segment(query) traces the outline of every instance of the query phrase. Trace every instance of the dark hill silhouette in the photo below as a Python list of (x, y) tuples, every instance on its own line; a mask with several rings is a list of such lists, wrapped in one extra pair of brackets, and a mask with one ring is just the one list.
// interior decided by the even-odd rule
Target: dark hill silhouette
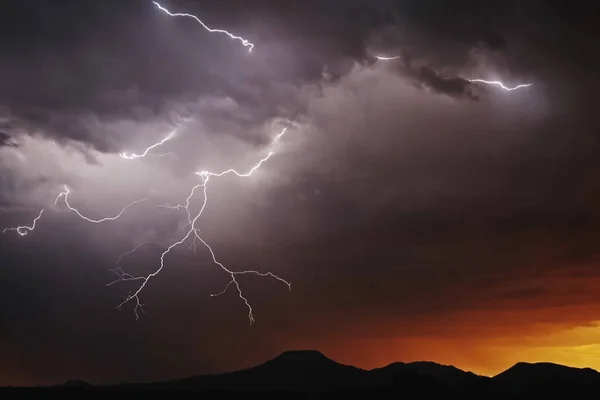
[(437, 382), (441, 383), (449, 389), (455, 389), (464, 388), (475, 384), (482, 380), (486, 380), (490, 378), (480, 376), (470, 372), (466, 372), (453, 366), (448, 366), (430, 362), (416, 362), (408, 363), (396, 362), (384, 367), (371, 370), (371, 373), (385, 378), (386, 380), (390, 380), (400, 375), (415, 374), (431, 378)]
[(492, 378), (491, 389), (496, 392), (523, 393), (523, 394), (536, 393), (547, 393), (556, 395), (558, 393), (589, 393), (600, 390), (600, 373), (590, 368), (576, 368), (550, 363), (527, 363), (521, 362), (516, 364), (511, 368)]
[[(327, 391), (343, 388), (356, 388), (373, 387), (367, 371), (335, 362), (318, 351), (306, 350), (308, 351), (291, 351), (283, 353), (275, 358), (255, 367), (247, 369), (224, 374), (192, 377), (174, 381), (151, 384), (155, 388), (166, 389), (183, 388), (187, 390), (199, 390), (197, 389), (248, 391), (260, 390)], [(148, 385), (132, 385), (138, 387)]]
[[(579, 369), (548, 363), (519, 363), (493, 378), (485, 377), (450, 366), (442, 365), (431, 362), (393, 363), (385, 367), (368, 370), (341, 364), (316, 351), (307, 350), (286, 352), (258, 366), (225, 374), (198, 376), (164, 382), (107, 386), (93, 386), (81, 381), (71, 381), (59, 386), (29, 390), (7, 389), (12, 395), (5, 398), (33, 398), (37, 392), (43, 399), (55, 395), (64, 397), (72, 394), (74, 398), (146, 398), (149, 391), (161, 392), (170, 397), (180, 398), (187, 395), (197, 397), (199, 392), (230, 392), (227, 397), (261, 390), (263, 399), (266, 391), (280, 398), (302, 398), (306, 395), (314, 397), (323, 392), (329, 398), (333, 392), (357, 393), (370, 398), (393, 398), (432, 395), (459, 395), (463, 398), (520, 398), (524, 397), (558, 395), (567, 398), (587, 398), (590, 393), (600, 393), (600, 373), (589, 368)], [(24, 396), (15, 396), (17, 392)]]

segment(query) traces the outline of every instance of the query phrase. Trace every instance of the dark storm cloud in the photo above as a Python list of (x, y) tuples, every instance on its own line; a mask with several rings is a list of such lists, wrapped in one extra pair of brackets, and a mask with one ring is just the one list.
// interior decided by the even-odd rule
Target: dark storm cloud
[[(508, 79), (519, 83), (528, 78), (535, 82), (532, 90), (508, 93), (487, 86), (479, 102), (459, 103), (444, 100), (435, 95), (410, 90), (403, 78), (413, 78), (400, 64), (378, 62), (370, 68), (360, 66), (329, 84), (322, 83), (308, 112), (316, 132), (305, 132), (304, 155), (293, 173), (297, 180), (280, 194), (278, 204), (257, 213), (257, 220), (277, 219), (275, 232), (295, 229), (319, 244), (300, 248), (297, 264), (296, 286), (312, 286), (304, 294), (310, 298), (316, 284), (324, 292), (334, 291), (329, 311), (324, 311), (320, 323), (327, 325), (328, 315), (338, 308), (348, 308), (347, 325), (334, 332), (356, 328), (355, 316), (376, 312), (377, 318), (366, 325), (372, 330), (378, 318), (400, 319), (470, 308), (476, 302), (489, 302), (489, 288), (497, 284), (497, 292), (514, 291), (513, 282), (525, 278), (514, 271), (540, 264), (533, 272), (542, 279), (549, 271), (568, 270), (575, 260), (568, 257), (556, 263), (548, 261), (546, 253), (566, 242), (579, 249), (579, 262), (593, 260), (594, 240), (584, 241), (576, 232), (587, 231), (597, 224), (597, 131), (598, 122), (590, 111), (595, 92), (581, 89), (598, 83), (586, 53), (574, 54), (569, 43), (590, 41), (553, 18), (532, 22), (543, 29), (529, 31), (530, 19), (516, 15), (496, 22), (508, 39), (491, 53), (477, 46), (479, 39), (475, 32), (445, 36), (425, 26), (407, 40), (426, 36), (427, 40), (413, 42), (409, 50), (428, 73), (423, 76), (434, 83), (440, 70), (449, 71), (443, 75)], [(406, 48), (397, 43), (376, 54), (395, 56)], [(448, 20), (446, 32), (460, 32), (461, 21)], [(549, 12), (528, 6), (526, 16)], [(535, 231), (519, 245), (518, 232)], [(471, 85), (456, 77), (457, 92)], [(358, 232), (353, 237), (339, 236), (342, 231)], [(323, 277), (323, 283), (311, 281), (311, 275)], [(491, 19), (489, 9), (479, 18)], [(534, 298), (543, 303), (542, 291)], [(318, 301), (321, 311), (328, 302)]]
[(11, 138), (11, 136), (3, 132), (0, 132), (0, 147), (6, 146), (11, 147), (19, 147), (17, 143)]
[(447, 77), (443, 76), (433, 68), (426, 65), (416, 65), (412, 61), (411, 56), (407, 55), (395, 55), (391, 60), (379, 60), (382, 62), (393, 62), (395, 70), (403, 76), (408, 77), (414, 80), (415, 84), (429, 89), (439, 93), (459, 98), (464, 97), (476, 100), (480, 98), (474, 92), (474, 86), (469, 80), (459, 77)]
[[(24, 20), (22, 24), (12, 27), (11, 36), (4, 35), (0, 46), (6, 55), (0, 64), (0, 73), (11, 78), (2, 80), (1, 99), (12, 121), (26, 130), (51, 136), (59, 140), (72, 139), (90, 144), (101, 151), (118, 151), (126, 134), (110, 132), (102, 125), (122, 120), (143, 122), (152, 119), (165, 119), (175, 106), (196, 101), (199, 97), (215, 95), (225, 98), (232, 95), (251, 112), (246, 113), (254, 120), (240, 122), (247, 127), (259, 124), (264, 101), (257, 99), (257, 86), (250, 82), (242, 83), (238, 76), (246, 78), (255, 71), (233, 64), (236, 58), (245, 56), (244, 49), (221, 37), (216, 39), (192, 24), (174, 20), (157, 11), (151, 2), (138, 1), (121, 8), (103, 2), (93, 1), (83, 7), (71, 0), (53, 6), (28, 2), (16, 8), (14, 13), (4, 12), (4, 29), (10, 29), (13, 20)], [(58, 29), (51, 21), (60, 17), (61, 25)], [(20, 46), (14, 45), (14, 38), (19, 38)], [(215, 119), (216, 115), (209, 108), (207, 112)], [(186, 110), (193, 113), (199, 110)]]
[[(144, 1), (131, 2), (124, 6), (93, 1), (86, 5), (64, 0), (52, 6), (29, 1), (4, 13), (3, 28), (12, 32), (0, 42), (0, 48), (5, 56), (0, 64), (0, 73), (11, 78), (2, 80), (0, 99), (8, 110), (12, 122), (29, 131), (49, 135), (59, 140), (72, 139), (90, 144), (101, 151), (116, 152), (126, 143), (125, 134), (108, 131), (102, 124), (122, 120), (139, 121), (170, 118), (173, 107), (195, 101), (202, 95), (234, 99), (246, 112), (245, 118), (228, 115), (221, 119), (209, 110), (203, 112), (217, 124), (238, 122), (242, 128), (255, 127), (274, 114), (290, 117), (302, 111), (302, 107), (283, 85), (300, 85), (321, 80), (324, 65), (333, 75), (342, 76), (351, 69), (354, 60), (366, 60), (367, 51), (367, 35), (390, 23), (390, 15), (401, 13), (389, 1), (369, 7), (366, 1), (338, 2), (279, 6), (270, 1), (256, 2), (250, 10), (245, 2), (227, 2), (231, 16), (224, 18), (223, 7), (208, 3), (164, 3), (170, 8), (197, 12), (213, 23), (232, 27), (258, 42), (254, 59), (244, 54), (246, 49), (225, 38), (207, 34), (192, 21), (175, 20), (157, 11), (151, 3)], [(464, 92), (460, 80), (446, 80), (432, 73), (430, 66), (423, 66), (414, 73), (433, 88), (455, 93)], [(53, 26), (52, 19), (61, 19), (60, 29)], [(344, 10), (344, 18), (336, 18), (341, 6)], [(463, 48), (467, 50), (472, 43), (464, 43)], [(15, 25), (14, 20), (23, 20), (22, 24)], [(186, 110), (193, 114), (203, 110)], [(19, 38), (19, 45), (15, 45), (14, 37)]]
[(459, 78), (446, 78), (439, 75), (431, 68), (421, 67), (418, 72), (418, 76), (423, 83), (430, 88), (439, 92), (451, 95), (468, 97), (472, 99), (479, 99), (476, 95), (471, 92), (471, 83), (465, 79)]

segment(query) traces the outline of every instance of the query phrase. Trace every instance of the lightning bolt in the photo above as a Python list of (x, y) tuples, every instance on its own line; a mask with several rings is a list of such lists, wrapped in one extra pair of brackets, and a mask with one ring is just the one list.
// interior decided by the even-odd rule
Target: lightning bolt
[(121, 217), (126, 210), (131, 207), (139, 203), (146, 201), (149, 197), (133, 201), (127, 205), (116, 215), (111, 217), (107, 217), (99, 219), (93, 219), (88, 217), (84, 215), (77, 209), (71, 206), (68, 200), (68, 196), (70, 193), (70, 189), (66, 186), (64, 186), (64, 191), (60, 193), (56, 198), (54, 204), (56, 205), (59, 199), (64, 198), (64, 202), (68, 209), (78, 215), (82, 219), (88, 222), (97, 224), (109, 221), (113, 221)]
[[(159, 267), (153, 272), (144, 276), (136, 276), (126, 273), (120, 268), (113, 270), (118, 277), (115, 281), (108, 283), (109, 286), (118, 282), (129, 281), (136, 281), (141, 282), (136, 290), (127, 296), (124, 301), (116, 307), (120, 309), (124, 305), (130, 302), (134, 303), (133, 310), (138, 320), (139, 312), (143, 312), (144, 305), (140, 300), (140, 295), (150, 280), (158, 275), (165, 266), (165, 257), (174, 249), (192, 237), (194, 249), (197, 241), (203, 244), (209, 252), (214, 263), (230, 276), (230, 280), (222, 291), (211, 295), (213, 297), (223, 294), (233, 285), (236, 289), (239, 298), (244, 302), (248, 310), (248, 317), (251, 324), (255, 321), (252, 307), (242, 290), (236, 277), (240, 275), (255, 275), (263, 277), (270, 277), (284, 283), (291, 291), (291, 283), (270, 272), (263, 273), (255, 270), (233, 271), (229, 269), (217, 259), (214, 250), (200, 235), (199, 230), (196, 225), (206, 208), (208, 200), (208, 194), (207, 189), (210, 178), (223, 176), (227, 174), (233, 174), (239, 177), (250, 177), (261, 165), (272, 157), (274, 150), (270, 150), (266, 156), (259, 161), (245, 173), (240, 173), (234, 169), (230, 169), (217, 173), (204, 170), (194, 173), (201, 178), (201, 183), (194, 186), (185, 200), (185, 204), (172, 206), (166, 205), (161, 207), (185, 210), (188, 216), (189, 230), (177, 241), (168, 246), (161, 254)], [(203, 195), (203, 204), (194, 216), (190, 210), (190, 203), (196, 192), (201, 187)], [(287, 127), (271, 141), (273, 145), (286, 133)], [(142, 243), (124, 255), (130, 254), (146, 243)]]
[[(139, 158), (146, 157), (151, 150), (162, 145), (174, 137), (176, 130), (174, 130), (163, 139), (147, 148), (142, 154), (130, 153), (123, 152), (119, 154), (120, 157), (129, 160), (131, 160)], [(160, 154), (156, 156), (165, 156), (173, 153), (167, 153), (165, 154)]]
[(489, 81), (481, 79), (469, 79), (467, 80), (473, 83), (482, 83), (490, 85), (496, 85), (507, 91), (511, 91), (532, 86), (532, 84), (531, 83), (527, 84), (520, 84), (513, 87), (509, 87), (505, 86), (502, 82), (498, 81)]
[[(513, 87), (509, 87), (505, 86), (502, 82), (498, 81), (489, 81), (481, 79), (466, 79), (472, 83), (483, 83), (489, 85), (494, 85), (498, 86), (507, 91), (512, 91), (532, 86), (532, 83), (524, 84), (520, 84)], [(402, 57), (400, 56), (375, 56), (376, 59), (384, 61), (389, 61), (399, 59)]]
[(389, 57), (381, 56), (374, 56), (379, 60), (387, 61), (394, 60), (402, 58), (400, 57), (402, 56), (393, 56)]
[(6, 228), (1, 232), (4, 233), (8, 231), (15, 231), (21, 236), (26, 236), (29, 231), (33, 231), (35, 229), (37, 221), (41, 218), (44, 211), (42, 208), (38, 215), (34, 218), (31, 226), (21, 226), (10, 228)]
[(201, 20), (196, 16), (192, 14), (184, 13), (173, 13), (168, 10), (155, 1), (153, 1), (154, 5), (160, 10), (172, 17), (186, 17), (191, 18), (198, 22), (203, 28), (209, 32), (214, 33), (221, 33), (226, 35), (232, 39), (240, 41), (244, 47), (248, 47), (248, 51), (251, 52), (254, 46), (254, 44), (243, 38), (235, 35), (225, 30), (219, 29), (213, 29), (209, 27)]

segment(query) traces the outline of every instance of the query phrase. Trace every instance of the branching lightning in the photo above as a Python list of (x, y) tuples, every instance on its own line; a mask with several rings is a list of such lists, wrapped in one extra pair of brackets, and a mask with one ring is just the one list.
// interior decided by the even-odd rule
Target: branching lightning
[[(209, 251), (212, 261), (231, 277), (222, 291), (211, 294), (211, 298), (224, 294), (231, 286), (235, 287), (239, 297), (244, 303), (248, 310), (248, 317), (251, 324), (255, 321), (252, 307), (243, 292), (237, 279), (238, 275), (254, 275), (264, 277), (270, 277), (283, 283), (291, 290), (291, 283), (270, 272), (261, 272), (253, 270), (234, 271), (229, 269), (217, 259), (214, 250), (201, 236), (197, 223), (206, 208), (208, 200), (208, 184), (211, 178), (232, 174), (241, 178), (249, 177), (268, 160), (272, 157), (275, 152), (272, 148), (269, 152), (245, 173), (241, 173), (234, 169), (228, 169), (221, 172), (212, 172), (204, 170), (194, 173), (201, 178), (201, 182), (193, 186), (183, 204), (173, 205), (160, 205), (160, 207), (186, 211), (189, 229), (179, 240), (171, 244), (161, 253), (159, 267), (153, 272), (144, 276), (137, 276), (127, 273), (120, 267), (112, 270), (118, 278), (107, 285), (110, 286), (118, 282), (131, 281), (141, 282), (136, 290), (128, 295), (116, 308), (120, 308), (130, 302), (134, 303), (133, 310), (138, 320), (140, 312), (144, 312), (143, 305), (139, 296), (150, 280), (161, 272), (165, 265), (165, 257), (176, 247), (191, 239), (190, 249), (196, 250), (196, 245), (199, 241)], [(148, 199), (148, 198), (133, 201), (125, 206), (116, 216), (94, 219), (86, 216), (70, 204), (69, 199), (70, 189), (65, 185), (64, 190), (59, 193), (54, 202), (55, 206), (61, 198), (67, 208), (83, 220), (96, 224), (116, 220), (122, 216), (127, 209)], [(24, 236), (30, 231), (34, 230), (37, 222), (43, 215), (43, 208), (30, 226), (21, 226), (13, 228), (7, 228), (2, 232), (11, 231), (16, 231), (19, 235)], [(203, 201), (199, 211), (193, 215), (190, 209), (191, 202), (198, 189), (202, 189)], [(118, 266), (124, 258), (146, 245), (157, 243), (145, 242), (120, 255), (116, 262)], [(287, 132), (286, 127), (272, 140), (272, 147)], [(160, 144), (156, 144), (150, 147), (155, 147)], [(131, 160), (140, 157), (132, 157)]]
[(33, 231), (35, 229), (37, 221), (41, 218), (44, 211), (42, 208), (38, 215), (34, 219), (31, 226), (21, 226), (10, 228), (6, 228), (1, 232), (4, 233), (8, 231), (15, 231), (21, 236), (26, 236), (29, 231)]
[(158, 7), (159, 11), (160, 10), (172, 17), (186, 17), (191, 18), (198, 22), (203, 28), (209, 32), (214, 33), (221, 33), (226, 35), (230, 37), (231, 39), (240, 41), (244, 47), (248, 47), (248, 51), (251, 52), (254, 46), (254, 44), (243, 38), (235, 35), (225, 30), (219, 29), (213, 29), (209, 27), (201, 20), (196, 16), (192, 14), (184, 13), (173, 13), (168, 10), (155, 1), (152, 2)]
[[(472, 83), (481, 83), (489, 85), (494, 85), (498, 86), (504, 90), (508, 91), (512, 91), (532, 86), (533, 84), (530, 83), (526, 84), (520, 84), (513, 87), (509, 87), (505, 85), (499, 81), (489, 81), (481, 79), (465, 79)], [(402, 58), (401, 56), (375, 56), (376, 59), (383, 61), (390, 61)]]
[[(220, 172), (199, 171), (194, 174), (200, 177), (201, 182), (192, 187), (183, 204), (173, 206), (164, 204), (160, 207), (186, 211), (189, 230), (178, 240), (171, 244), (161, 253), (159, 267), (153, 272), (144, 276), (137, 276), (127, 273), (120, 266), (112, 271), (117, 275), (117, 279), (109, 283), (108, 287), (118, 282), (130, 281), (139, 282), (137, 289), (128, 295), (116, 308), (120, 309), (123, 305), (132, 302), (135, 315), (139, 319), (139, 312), (144, 312), (144, 306), (140, 299), (140, 295), (151, 279), (159, 274), (165, 266), (165, 257), (176, 247), (191, 239), (190, 249), (196, 250), (196, 246), (199, 241), (210, 253), (213, 263), (217, 265), (230, 276), (230, 280), (220, 292), (212, 294), (211, 296), (218, 296), (225, 293), (231, 286), (235, 287), (239, 298), (243, 301), (248, 310), (248, 316), (251, 324), (255, 321), (252, 307), (242, 291), (237, 279), (238, 275), (254, 275), (264, 277), (270, 277), (284, 283), (291, 291), (291, 283), (270, 272), (261, 272), (253, 270), (239, 271), (230, 270), (217, 260), (214, 250), (201, 236), (197, 223), (206, 208), (208, 200), (207, 192), (209, 180), (214, 177), (219, 177), (229, 174), (242, 178), (250, 177), (265, 162), (270, 159), (275, 151), (271, 148), (267, 155), (261, 159), (245, 173), (240, 173), (234, 169), (230, 169)], [(65, 185), (64, 190), (59, 193), (54, 202), (55, 206), (61, 198), (68, 209), (87, 222), (98, 224), (119, 219), (127, 209), (148, 199), (135, 200), (127, 205), (115, 216), (95, 219), (86, 216), (70, 204), (69, 199), (70, 189)], [(153, 1), (157, 8), (172, 17), (188, 17), (197, 21), (203, 28), (212, 33), (222, 33), (234, 40), (240, 41), (251, 53), (254, 44), (243, 38), (224, 30), (210, 28), (195, 15), (184, 13), (172, 13), (157, 2)], [(128, 160), (134, 160), (148, 156), (156, 148), (161, 146), (174, 137), (177, 128), (160, 141), (150, 146), (141, 154), (123, 152), (118, 155), (122, 158)], [(22, 236), (35, 229), (36, 223), (42, 217), (43, 208), (30, 226), (21, 226), (14, 228), (7, 228), (2, 232), (15, 231)], [(203, 201), (199, 211), (194, 214), (190, 209), (191, 201), (198, 190), (202, 188)], [(135, 252), (140, 248), (151, 243), (145, 242), (122, 254), (117, 260), (117, 266), (126, 257)], [(272, 140), (272, 146), (285, 134), (287, 127)], [(166, 155), (170, 153), (158, 155)]]
[[(123, 302), (119, 304), (118, 309), (130, 302), (134, 303), (133, 309), (137, 319), (140, 312), (144, 312), (139, 296), (150, 280), (159, 274), (165, 266), (165, 257), (176, 247), (191, 239), (194, 250), (197, 241), (203, 244), (210, 253), (213, 263), (217, 265), (230, 276), (230, 280), (222, 291), (211, 295), (218, 296), (224, 293), (233, 285), (236, 289), (239, 297), (247, 307), (250, 323), (254, 322), (253, 310), (248, 300), (244, 295), (235, 276), (251, 274), (264, 277), (271, 277), (285, 284), (291, 291), (291, 283), (270, 272), (263, 273), (255, 270), (233, 271), (217, 260), (214, 250), (200, 235), (199, 229), (196, 224), (206, 208), (208, 200), (208, 184), (211, 177), (220, 177), (230, 173), (240, 177), (249, 177), (265, 162), (274, 154), (274, 150), (270, 150), (267, 155), (245, 173), (241, 173), (233, 169), (229, 169), (222, 172), (216, 173), (204, 170), (194, 173), (201, 178), (201, 182), (194, 186), (185, 200), (185, 204), (171, 206), (166, 204), (160, 207), (185, 210), (188, 218), (189, 230), (177, 241), (168, 246), (161, 254), (159, 267), (153, 272), (144, 276), (136, 276), (126, 273), (120, 268), (113, 270), (119, 278), (107, 285), (112, 285), (118, 282), (129, 281), (136, 281), (141, 282), (136, 290), (127, 296)], [(190, 209), (190, 203), (196, 192), (202, 187), (203, 201), (199, 211), (193, 215)], [(140, 247), (148, 243), (142, 243), (120, 257), (119, 261), (126, 255), (133, 253)], [(285, 134), (287, 127), (273, 139), (273, 145)]]

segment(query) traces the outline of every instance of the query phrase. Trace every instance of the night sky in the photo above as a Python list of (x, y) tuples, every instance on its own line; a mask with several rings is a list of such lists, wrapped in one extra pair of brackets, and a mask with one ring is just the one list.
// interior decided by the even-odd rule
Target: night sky
[[(0, 228), (27, 225), (44, 209), (35, 229), (22, 237), (12, 230), (0, 235), (0, 385), (33, 385), (80, 379), (95, 383), (154, 380), (229, 371), (255, 365), (289, 349), (316, 349), (341, 362), (371, 369), (395, 361), (431, 360), (483, 374), (495, 374), (519, 361), (547, 361), (600, 369), (600, 164), (597, 39), (598, 15), (576, 1), (270, 0), (162, 1), (169, 11), (195, 14), (209, 26), (227, 30), (254, 43), (252, 51), (223, 34), (208, 32), (190, 18), (171, 18), (149, 1), (9, 0), (0, 9)], [(247, 307), (233, 288), (214, 298), (231, 280), (201, 244), (194, 252), (191, 239), (166, 255), (164, 268), (139, 294), (145, 310), (136, 320), (132, 301), (116, 309), (140, 281), (114, 283), (118, 256), (141, 243), (151, 242), (118, 263), (130, 275), (146, 275), (159, 268), (161, 252), (190, 230), (185, 212), (156, 206), (181, 203), (201, 180), (196, 171), (248, 170), (272, 150), (274, 154), (247, 179), (229, 175), (209, 180), (207, 206), (196, 227), (223, 264), (234, 271), (270, 272), (292, 283), (292, 289), (269, 276), (237, 275), (238, 284), (254, 310), (255, 324), (250, 324)], [(148, 200), (126, 210), (118, 220), (95, 224), (83, 220), (54, 198), (68, 185), (70, 204), (92, 219), (116, 215), (129, 202), (149, 196)], [(143, 158), (125, 160), (120, 152), (142, 152), (175, 129), (175, 136)], [(476, 78), (533, 86), (513, 91), (468, 81)], [(200, 192), (191, 205), (197, 211), (203, 200)], [(287, 126), (286, 134), (273, 144), (273, 138)], [(399, 56), (390, 62), (376, 56)]]

